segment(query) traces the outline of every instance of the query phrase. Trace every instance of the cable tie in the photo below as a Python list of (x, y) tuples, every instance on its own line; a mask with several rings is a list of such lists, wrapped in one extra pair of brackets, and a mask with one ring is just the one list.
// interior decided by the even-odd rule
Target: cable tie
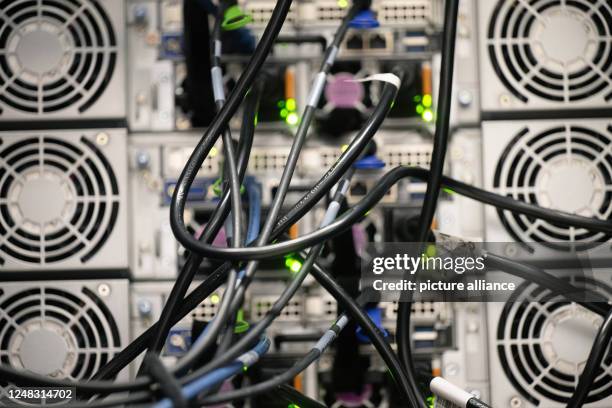
[(321, 354), (335, 338), (337, 333), (332, 330), (327, 330), (324, 334), (318, 341), (313, 348), (317, 349)]
[(163, 394), (172, 401), (173, 406), (177, 408), (188, 408), (188, 403), (184, 396), (180, 385), (176, 379), (167, 369), (156, 354), (149, 351), (144, 358), (144, 370), (158, 383)]
[(401, 82), (400, 78), (396, 75), (392, 73), (380, 73), (378, 74), (374, 74), (364, 78), (360, 79), (350, 79), (346, 82), (365, 82), (380, 81), (389, 83), (393, 85), (398, 89), (400, 88)]
[(213, 94), (216, 101), (220, 101), (225, 102), (225, 92), (223, 84), (223, 76), (221, 68), (217, 66), (211, 67), (211, 75), (213, 90)]
[(246, 366), (250, 366), (254, 364), (258, 361), (259, 357), (259, 356), (257, 352), (253, 350), (250, 351), (238, 357), (236, 360), (240, 362), (244, 365)]
[(316, 108), (318, 104), (326, 84), (326, 72), (319, 72), (316, 77), (313, 84), (312, 90), (308, 99), (307, 105)]

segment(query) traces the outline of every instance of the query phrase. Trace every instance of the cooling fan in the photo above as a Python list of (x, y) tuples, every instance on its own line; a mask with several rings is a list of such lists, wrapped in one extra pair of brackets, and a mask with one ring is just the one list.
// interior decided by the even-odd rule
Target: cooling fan
[(487, 89), (482, 95), (483, 110), (538, 109), (553, 108), (592, 108), (609, 106), (612, 99), (612, 5), (609, 1), (591, 0), (498, 0), (477, 2), (480, 8), (481, 58), (482, 89)]
[(92, 118), (116, 118), (125, 116), (123, 91), (124, 87), (123, 36), (124, 25), (123, 2), (119, 0), (0, 0), (0, 120)]
[[(109, 280), (107, 281), (65, 281), (4, 283), (0, 289), (0, 362), (5, 365), (54, 378), (76, 380), (89, 378), (127, 344), (129, 325), (128, 312), (125, 307), (128, 303), (128, 280)], [(1, 386), (8, 385), (2, 381)]]
[(338, 135), (350, 131), (359, 129), (371, 110), (374, 102), (377, 98), (378, 84), (371, 82), (354, 82), (372, 74), (371, 70), (362, 67), (360, 63), (348, 62), (336, 63), (332, 73), (328, 77), (326, 86), (319, 105), (319, 109), (316, 114), (317, 124), (323, 133), (331, 135)]
[[(574, 391), (587, 359), (597, 332), (604, 318), (574, 303), (569, 302), (534, 284), (524, 282), (506, 303), (488, 303), (488, 317), (490, 326), (489, 339), (492, 351), (490, 358), (491, 370), (491, 405), (497, 407), (506, 406), (565, 407)], [(608, 349), (590, 392), (587, 401), (589, 407), (611, 407), (612, 400), (612, 350)], [(576, 286), (599, 292), (608, 298), (612, 297), (612, 288), (598, 280), (586, 276), (570, 278), (570, 282)]]
[(40, 269), (126, 268), (127, 264), (125, 205), (123, 201), (126, 187), (126, 137), (124, 131), (109, 130), (94, 132), (61, 132), (38, 134), (21, 133), (0, 134), (0, 266), (6, 270)]
[[(483, 122), (483, 137), (485, 168), (485, 188), (515, 199), (548, 208), (606, 220), (612, 219), (612, 124), (607, 121), (593, 121), (564, 122), (548, 121), (534, 121), (523, 124), (516, 122)], [(593, 248), (611, 240), (609, 234), (555, 224), (550, 222), (488, 207), (487, 212), (487, 241), (492, 242), (504, 242), (513, 240), (521, 242), (540, 242), (554, 248), (566, 247), (567, 242), (579, 249)]]

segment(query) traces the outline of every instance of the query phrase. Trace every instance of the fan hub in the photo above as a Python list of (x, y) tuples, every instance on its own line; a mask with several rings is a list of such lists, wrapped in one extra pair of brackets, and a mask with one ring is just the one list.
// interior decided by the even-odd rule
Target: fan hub
[(562, 211), (592, 216), (589, 212), (593, 205), (593, 198), (596, 188), (596, 179), (583, 162), (563, 160), (555, 164), (552, 164), (550, 170), (542, 180), (539, 190), (544, 197), (539, 201), (548, 206)]
[(63, 47), (57, 35), (46, 31), (37, 29), (37, 30), (29, 32), (20, 38), (16, 49), (16, 53), (22, 67), (31, 72), (38, 74), (44, 74), (58, 70), (63, 56)]
[(589, 25), (575, 14), (565, 11), (557, 10), (543, 17), (543, 21), (540, 22), (537, 29), (536, 36), (541, 47), (539, 51), (546, 60), (551, 60), (558, 64), (566, 66), (576, 62), (587, 56), (587, 51), (590, 40), (590, 35), (591, 31)]
[(39, 224), (51, 223), (61, 219), (67, 204), (65, 194), (65, 189), (60, 180), (50, 177), (42, 177), (37, 174), (35, 178), (28, 180), (22, 188), (18, 200), (20, 211), (27, 220)]
[(561, 371), (570, 375), (575, 375), (582, 370), (582, 366), (588, 357), (601, 320), (598, 316), (573, 304), (557, 310), (547, 321), (543, 330), (543, 352), (548, 361)]
[(339, 73), (334, 75), (334, 79), (328, 83), (325, 89), (325, 98), (337, 108), (354, 108), (360, 105), (365, 95), (365, 90), (363, 84), (359, 82), (355, 82), (355, 77), (349, 73)]
[(43, 375), (51, 375), (62, 372), (65, 364), (68, 353), (68, 346), (65, 340), (57, 333), (51, 330), (41, 328), (33, 331), (27, 334), (19, 350), (19, 355), (25, 369)]

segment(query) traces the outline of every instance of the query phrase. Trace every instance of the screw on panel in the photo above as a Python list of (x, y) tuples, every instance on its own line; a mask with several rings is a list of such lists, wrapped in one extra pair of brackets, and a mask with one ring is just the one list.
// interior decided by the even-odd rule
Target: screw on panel
[(98, 294), (102, 297), (106, 297), (110, 295), (111, 291), (110, 287), (108, 284), (102, 283), (97, 288)]
[(103, 132), (97, 134), (95, 139), (97, 144), (101, 146), (104, 146), (108, 144), (109, 140), (109, 136), (107, 133)]
[(512, 256), (516, 256), (517, 252), (516, 246), (512, 245), (507, 245), (505, 249), (505, 251), (506, 255), (512, 257)]
[(503, 106), (509, 106), (511, 102), (511, 100), (510, 96), (506, 94), (502, 94), (500, 97), (500, 104)]
[(519, 408), (523, 406), (522, 399), (517, 396), (515, 396), (510, 399), (510, 407), (513, 408)]

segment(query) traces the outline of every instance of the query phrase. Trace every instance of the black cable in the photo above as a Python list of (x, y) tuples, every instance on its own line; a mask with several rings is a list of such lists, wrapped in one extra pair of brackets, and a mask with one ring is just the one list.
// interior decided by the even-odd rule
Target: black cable
[[(283, 291), (263, 318), (259, 321), (235, 344), (208, 364), (202, 367), (185, 377), (185, 381), (189, 382), (205, 374), (230, 362), (238, 356), (255, 341), (259, 338), (266, 329), (281, 313), (284, 308), (299, 289), (304, 280), (308, 275), (318, 257), (323, 249), (323, 243), (321, 243), (310, 249), (304, 260), (300, 269)], [(341, 203), (350, 184), (350, 178), (353, 172), (350, 172), (340, 183), (338, 190), (328, 208), (332, 208), (332, 206), (339, 208)]]
[(417, 396), (411, 390), (408, 377), (402, 368), (401, 364), (396, 355), (390, 346), (386, 341), (382, 332), (372, 321), (355, 300), (322, 268), (315, 263), (312, 274), (320, 285), (335, 298), (338, 303), (355, 322), (362, 328), (385, 363), (393, 379), (397, 385), (402, 398), (407, 405), (411, 407), (417, 407)]
[[(324, 81), (334, 62), (336, 54), (345, 36), (351, 21), (360, 8), (354, 4), (346, 14), (335, 33), (332, 43), (328, 49), (326, 55), (314, 84), (311, 95), (296, 133), (272, 202), (260, 233), (253, 246), (258, 247), (266, 244), (269, 240), (277, 219), (280, 214), (296, 168), (302, 148), (305, 142), (309, 127), (314, 117), (314, 113), (324, 86)], [(244, 295), (260, 263), (254, 260), (247, 263), (241, 283), (230, 309), (232, 314), (236, 312), (244, 300)], [(295, 293), (307, 273), (300, 279), (295, 279), (292, 284), (292, 288)], [(228, 352), (224, 354), (209, 364), (210, 365), (221, 360), (227, 361)], [(317, 250), (312, 260), (313, 263), (320, 250), (317, 246)], [(266, 326), (261, 325), (258, 327), (262, 330), (273, 321), (269, 320)], [(238, 347), (233, 347), (232, 351), (239, 352)], [(206, 372), (204, 368), (198, 372)], [(197, 251), (197, 247), (191, 249)], [(249, 334), (245, 338), (250, 339)], [(241, 344), (247, 344), (244, 340)], [(240, 248), (241, 252), (245, 249)]]
[(606, 353), (609, 348), (612, 341), (612, 311), (610, 311), (599, 329), (586, 363), (575, 390), (567, 406), (569, 408), (581, 408), (587, 401), (589, 392), (594, 381), (600, 371), (602, 362)]
[[(149, 349), (158, 352), (162, 349), (172, 324), (169, 323), (180, 302), (184, 297), (203, 259), (196, 254), (190, 253), (173, 286), (160, 315), (158, 329)], [(254, 121), (257, 113), (257, 109), (263, 88), (262, 81), (258, 81), (258, 85), (246, 96), (241, 131), (239, 141), (238, 173), (239, 180), (243, 180), (247, 170), (249, 154), (252, 146), (255, 128)], [(229, 211), (230, 192), (224, 190), (219, 204), (215, 209), (210, 219), (199, 238), (201, 241), (212, 242), (223, 225)], [(99, 371), (94, 378), (98, 378)], [(109, 378), (107, 374), (104, 378)], [(107, 365), (112, 363), (113, 359)]]
[[(419, 221), (417, 237), (417, 242), (425, 243), (427, 240), (436, 208), (442, 182), (442, 175), (449, 136), (453, 78), (455, 45), (458, 14), (459, 0), (445, 0), (444, 22), (440, 76), (434, 139), (431, 160), (431, 171), (427, 182), (427, 186)], [(412, 360), (411, 353), (410, 319), (412, 298), (412, 293), (408, 292), (408, 299), (401, 299), (398, 309), (396, 325), (396, 342), (400, 358), (410, 380), (410, 386), (414, 394), (419, 395), (418, 406), (422, 408), (426, 408), (425, 398), (421, 394), (414, 375), (416, 370)]]
[[(199, 400), (198, 403), (206, 405), (215, 404), (248, 398), (260, 394), (264, 393), (281, 385), (289, 381), (304, 370), (321, 356), (323, 351), (342, 329), (339, 323), (340, 319), (346, 319), (346, 315), (337, 319), (328, 332), (335, 336), (321, 344), (317, 343), (312, 349), (299, 360), (293, 364), (290, 368), (282, 373), (262, 382), (238, 389), (220, 394), (209, 396)], [(350, 299), (355, 303), (357, 308), (360, 310), (362, 305)], [(360, 297), (359, 302), (365, 304)]]
[[(320, 96), (323, 90), (324, 82), (321, 81), (330, 71), (342, 41), (349, 27), (350, 22), (355, 14), (360, 10), (360, 6), (353, 5), (348, 11), (338, 29), (322, 63), (321, 68), (302, 118), (295, 136), (273, 201), (271, 205), (265, 222), (259, 237), (251, 250), (255, 252), (266, 253), (266, 249), (260, 250), (255, 247), (260, 247), (267, 243), (275, 221), (280, 212), (303, 145)], [(199, 254), (225, 260), (232, 260), (259, 259), (254, 257), (250, 258), (240, 256), (244, 249), (237, 250), (229, 249), (223, 250), (195, 240), (187, 230), (182, 219), (185, 203), (185, 193), (190, 186), (195, 176), (194, 170), (191, 165), (197, 160), (198, 167), (208, 154), (210, 149), (201, 149), (194, 151), (178, 181), (171, 205), (171, 226), (178, 241), (186, 248)], [(248, 280), (254, 273), (258, 265), (252, 261), (246, 268), (246, 275)], [(240, 80), (231, 96), (237, 93), (241, 84)], [(209, 129), (205, 136), (216, 134)], [(249, 75), (248, 68), (240, 79)], [(254, 54), (250, 64), (257, 60)], [(201, 143), (197, 146), (202, 146), (206, 143)], [(264, 42), (263, 37), (260, 43)]]
[[(537, 267), (512, 260), (487, 251), (483, 253), (485, 265), (491, 269), (497, 269), (520, 278), (534, 283), (549, 290), (554, 293), (580, 305), (588, 310), (605, 317), (611, 309), (607, 302), (608, 299), (596, 292), (593, 292), (586, 289), (577, 288), (565, 280), (556, 277)], [(583, 300), (585, 294), (594, 299), (587, 301)], [(584, 294), (581, 297), (580, 293)]]
[(193, 182), (204, 160), (208, 155), (217, 138), (233, 116), (264, 62), (276, 38), (289, 11), (292, 0), (278, 0), (272, 13), (270, 19), (253, 55), (244, 71), (223, 107), (212, 122), (194, 150), (177, 181), (176, 187), (170, 204), (170, 223), (173, 233), (180, 243), (196, 241), (185, 227), (184, 218), (184, 212), (187, 196)]

